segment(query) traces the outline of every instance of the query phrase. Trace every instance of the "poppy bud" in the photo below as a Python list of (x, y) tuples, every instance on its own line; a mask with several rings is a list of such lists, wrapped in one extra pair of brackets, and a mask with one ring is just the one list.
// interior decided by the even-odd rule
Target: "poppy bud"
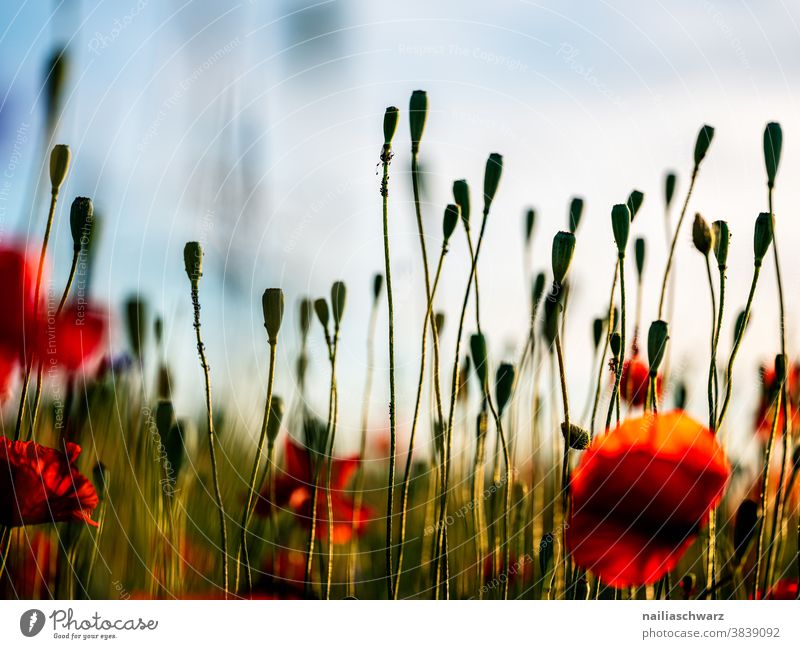
[(554, 283), (558, 285), (562, 284), (567, 273), (573, 257), (576, 242), (574, 234), (569, 232), (559, 231), (554, 238), (552, 248), (552, 267), (554, 279)]
[(665, 179), (665, 204), (668, 209), (673, 199), (676, 186), (677, 177), (674, 172), (667, 172)]
[(635, 259), (638, 276), (641, 281), (643, 272), (646, 255), (646, 240), (640, 237), (635, 239)]
[(460, 215), (466, 229), (469, 230), (470, 210), (469, 188), (466, 180), (454, 180), (453, 187), (453, 193), (454, 199), (460, 210)]
[(73, 201), (70, 212), (70, 224), (73, 241), (73, 248), (76, 253), (81, 250), (84, 236), (88, 238), (88, 234), (87, 228), (91, 228), (91, 223), (93, 216), (93, 204), (91, 198), (81, 197), (76, 197)]
[(145, 346), (147, 334), (147, 305), (145, 301), (138, 296), (132, 296), (127, 299), (125, 304), (126, 322), (127, 333), (132, 352), (137, 359), (141, 359)]
[(168, 480), (174, 485), (177, 481), (186, 457), (186, 450), (184, 432), (184, 422), (179, 421), (174, 423), (170, 428), (164, 443), (169, 463)]
[(568, 230), (574, 234), (577, 230), (582, 217), (584, 205), (584, 200), (579, 197), (574, 197), (571, 201), (569, 209)]
[(57, 195), (65, 179), (70, 166), (71, 156), (71, 152), (68, 145), (58, 144), (53, 147), (50, 158), (50, 168), (51, 192), (55, 195)]
[(534, 279), (532, 286), (532, 304), (534, 307), (540, 303), (543, 293), (545, 285), (546, 278), (544, 272), (539, 272)]
[(399, 115), (399, 111), (394, 105), (386, 108), (383, 122), (384, 144), (384, 149), (389, 149), (397, 128)]
[(604, 328), (604, 322), (602, 318), (595, 318), (593, 324), (593, 337), (594, 349), (597, 350), (602, 339)]
[(668, 325), (666, 321), (658, 320), (651, 323), (648, 335), (648, 356), (650, 367), (650, 376), (655, 377), (661, 364), (669, 337), (668, 332)]
[[(570, 447), (575, 450), (584, 450), (589, 447), (590, 439), (590, 435), (586, 430), (574, 424), (570, 424), (569, 429), (570, 434), (568, 442)], [(567, 440), (566, 429), (566, 422), (562, 422), (560, 425), (562, 436)]]
[(687, 403), (688, 391), (685, 383), (681, 381), (676, 387), (674, 400), (675, 404), (675, 408), (679, 410), (684, 410)]
[(303, 431), (304, 442), (308, 450), (312, 460), (316, 461), (321, 456), (325, 454), (327, 443), (327, 424), (323, 422), (311, 415), (307, 415), (304, 420)]
[(560, 311), (560, 306), (557, 295), (551, 292), (544, 301), (544, 317), (542, 325), (543, 334), (549, 345), (554, 343), (558, 330), (558, 315)]
[(714, 241), (711, 229), (703, 217), (698, 212), (695, 215), (692, 231), (692, 239), (695, 247), (703, 256), (708, 256), (711, 249), (714, 244)]
[(743, 309), (738, 315), (736, 321), (734, 329), (734, 342), (739, 339), (743, 334), (746, 327), (749, 321), (748, 317), (746, 321), (747, 312)]
[(618, 358), (620, 353), (621, 347), (621, 336), (617, 331), (611, 334), (609, 342), (612, 353), (614, 358)]
[(491, 153), (488, 158), (485, 169), (484, 182), (484, 214), (488, 213), (496, 192), (502, 172), (502, 165), (503, 161), (501, 155), (496, 153)]
[(611, 219), (613, 232), (618, 251), (620, 257), (624, 256), (629, 236), (631, 217), (631, 213), (626, 205), (618, 204), (613, 206), (611, 214)]
[(766, 213), (760, 213), (756, 220), (754, 232), (754, 251), (755, 265), (760, 266), (768, 250), (773, 238), (774, 219), (772, 214)]
[(304, 340), (306, 338), (310, 327), (311, 318), (313, 310), (313, 304), (309, 298), (304, 298), (300, 301), (299, 310), (299, 323), (301, 336)]
[(107, 495), (108, 489), (108, 483), (109, 473), (107, 467), (101, 462), (97, 462), (93, 469), (93, 481), (98, 496), (100, 500), (104, 500)]
[(535, 210), (533, 208), (529, 208), (526, 212), (525, 219), (525, 239), (526, 245), (529, 245), (532, 237), (535, 222), (536, 214)]
[(485, 337), (481, 334), (473, 334), (470, 338), (470, 346), (472, 358), (472, 364), (485, 393), (488, 388), (488, 358), (487, 347)]
[(720, 269), (725, 269), (727, 266), (727, 261), (730, 238), (730, 233), (727, 221), (719, 220), (714, 222), (712, 226), (713, 230), (713, 245), (714, 253)]
[(329, 321), (329, 311), (327, 303), (324, 298), (319, 298), (313, 302), (314, 310), (323, 328), (327, 330)]
[(495, 390), (496, 394), (498, 412), (501, 417), (511, 397), (515, 379), (515, 369), (513, 365), (509, 363), (501, 363), (496, 372)]
[(739, 506), (735, 517), (733, 538), (734, 542), (734, 553), (737, 563), (741, 563), (744, 559), (754, 538), (756, 530), (758, 526), (760, 508), (758, 503), (753, 500), (746, 499)]
[(626, 203), (631, 215), (631, 221), (634, 220), (643, 203), (644, 197), (644, 193), (638, 190), (634, 189), (630, 194)]
[(681, 580), (681, 587), (683, 591), (684, 599), (689, 599), (693, 594), (697, 584), (697, 578), (695, 574), (690, 572), (685, 575)]
[(697, 169), (705, 157), (714, 135), (714, 128), (708, 125), (704, 125), (700, 130), (697, 137), (694, 153), (694, 161), (695, 169)]
[(262, 307), (265, 327), (267, 330), (270, 344), (276, 344), (282, 320), (284, 309), (284, 294), (281, 288), (271, 288), (265, 290), (262, 296)]
[(267, 426), (267, 436), (269, 445), (274, 445), (280, 431), (281, 422), (284, 414), (284, 403), (282, 398), (278, 396), (273, 396), (270, 407), (270, 414)]
[(776, 380), (778, 384), (784, 383), (786, 376), (786, 369), (787, 365), (786, 360), (786, 356), (782, 354), (778, 354), (775, 359), (775, 370)]
[(161, 317), (157, 316), (154, 321), (154, 333), (157, 345), (161, 345), (163, 338), (163, 321)]
[(434, 315), (434, 322), (437, 332), (437, 336), (441, 336), (443, 330), (445, 325), (445, 312), (436, 312)]
[(445, 207), (443, 222), (443, 235), (445, 243), (447, 242), (452, 235), (457, 225), (459, 218), (459, 209), (457, 205), (453, 204), (449, 204)]
[(343, 281), (337, 281), (333, 283), (331, 290), (331, 303), (335, 329), (339, 329), (345, 308), (346, 302), (346, 287)]
[(202, 274), (203, 249), (199, 242), (192, 241), (186, 243), (184, 249), (183, 253), (186, 273), (192, 284), (197, 284)]
[(412, 92), (409, 107), (409, 119), (412, 148), (412, 153), (415, 154), (419, 151), (419, 145), (424, 129), (427, 116), (428, 104), (426, 92), (421, 90), (416, 90)]
[(768, 188), (773, 188), (781, 156), (782, 142), (782, 130), (779, 123), (771, 122), (765, 128), (763, 139), (764, 156), (768, 179)]
[(62, 103), (64, 86), (69, 66), (69, 58), (65, 47), (58, 47), (49, 58), (44, 70), (44, 75), (45, 119), (48, 131), (52, 132), (59, 116)]
[(170, 430), (175, 420), (175, 416), (173, 404), (170, 400), (160, 400), (156, 407), (155, 419), (156, 427), (162, 442), (166, 441)]
[(459, 370), (458, 391), (458, 399), (461, 401), (468, 401), (469, 387), (470, 359), (469, 355), (465, 355)]

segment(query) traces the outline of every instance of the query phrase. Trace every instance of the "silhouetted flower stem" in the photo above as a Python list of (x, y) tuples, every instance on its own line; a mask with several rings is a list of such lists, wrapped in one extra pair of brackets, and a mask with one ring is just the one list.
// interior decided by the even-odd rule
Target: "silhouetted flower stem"
[(624, 366), (625, 350), (626, 343), (625, 339), (626, 323), (626, 303), (624, 263), (625, 261), (625, 254), (619, 253), (619, 277), (621, 306), (620, 335), (621, 343), (620, 347), (619, 360), (617, 364), (615, 375), (615, 379), (606, 420), (606, 431), (610, 428), (614, 408), (618, 403), (619, 392), (622, 372)]
[(594, 437), (596, 417), (599, 405), (604, 373), (606, 366), (605, 360), (607, 355), (610, 339), (616, 325), (614, 321), (614, 299), (619, 271), (619, 259), (615, 264), (615, 268), (609, 301), (608, 316), (608, 324), (600, 363), (597, 376), (590, 426), (590, 441)]

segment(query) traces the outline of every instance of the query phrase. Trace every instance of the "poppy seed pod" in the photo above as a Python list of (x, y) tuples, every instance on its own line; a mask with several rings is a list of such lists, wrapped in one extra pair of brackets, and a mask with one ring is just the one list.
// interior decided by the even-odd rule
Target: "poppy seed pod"
[(772, 242), (773, 238), (774, 219), (772, 214), (768, 213), (760, 213), (756, 220), (754, 231), (754, 260), (756, 266), (760, 266)]
[[(568, 443), (571, 449), (582, 451), (588, 448), (590, 441), (590, 435), (586, 430), (574, 424), (570, 424), (569, 429), (569, 436)], [(566, 422), (562, 422), (560, 425), (562, 435), (567, 441), (567, 431)]]
[(50, 168), (51, 190), (53, 194), (57, 194), (66, 177), (69, 169), (71, 158), (71, 152), (68, 145), (58, 144), (53, 147), (50, 158)]
[(273, 344), (277, 342), (279, 332), (284, 312), (284, 294), (281, 288), (267, 288), (262, 295), (262, 307), (265, 327), (268, 333), (269, 342)]
[(373, 278), (373, 299), (376, 303), (380, 297), (382, 293), (384, 278), (381, 273), (376, 273)]
[(497, 403), (498, 414), (501, 416), (510, 400), (515, 380), (515, 369), (513, 365), (509, 363), (501, 363), (496, 373), (495, 388)]
[(581, 197), (572, 197), (570, 204), (568, 218), (568, 230), (574, 234), (578, 228), (583, 215), (584, 201)]
[(694, 162), (695, 168), (698, 168), (706, 155), (714, 135), (714, 127), (705, 124), (700, 130), (697, 137), (694, 152)]
[(627, 206), (622, 204), (613, 205), (611, 215), (612, 229), (620, 258), (625, 255), (626, 248), (629, 236), (631, 217), (630, 212)]
[(712, 223), (712, 234), (714, 254), (717, 260), (719, 269), (725, 269), (727, 266), (727, 262), (730, 239), (730, 233), (727, 221), (719, 220)]
[(574, 234), (570, 232), (559, 231), (555, 236), (553, 241), (551, 258), (554, 283), (558, 285), (562, 284), (567, 273), (573, 257), (576, 242)]
[(650, 368), (650, 376), (655, 378), (663, 358), (667, 343), (669, 339), (667, 322), (660, 320), (655, 320), (650, 326), (648, 334), (648, 356)]
[(529, 208), (526, 212), (525, 217), (525, 239), (526, 245), (530, 244), (532, 237), (536, 217), (536, 213), (533, 208)]
[(593, 322), (593, 339), (594, 349), (597, 350), (602, 339), (603, 332), (604, 328), (604, 320), (601, 318), (595, 318)]
[(333, 283), (331, 290), (331, 303), (335, 329), (339, 329), (345, 308), (346, 304), (346, 287), (343, 281), (337, 281)]
[(448, 204), (445, 209), (443, 220), (443, 235), (445, 243), (447, 242), (452, 235), (457, 225), (459, 218), (459, 209), (457, 205), (453, 204)]
[(782, 130), (780, 124), (771, 121), (765, 128), (763, 139), (763, 143), (765, 162), (768, 180), (768, 188), (773, 188), (780, 160), (782, 147)]
[(327, 330), (330, 316), (328, 306), (326, 300), (323, 298), (318, 298), (313, 302), (314, 309), (319, 321), (323, 327), (323, 328)]
[(708, 256), (714, 244), (714, 238), (710, 227), (703, 217), (697, 212), (695, 216), (692, 229), (692, 240), (695, 247), (703, 256)]
[(76, 197), (73, 201), (70, 211), (70, 225), (73, 242), (73, 248), (76, 253), (80, 251), (83, 246), (85, 236), (88, 243), (89, 231), (93, 217), (93, 204), (91, 199), (86, 197)]
[(496, 153), (491, 153), (487, 160), (484, 177), (484, 214), (488, 214), (492, 202), (499, 184), (502, 171), (502, 165), (503, 161), (501, 155)]
[(484, 391), (488, 390), (488, 355), (485, 337), (481, 334), (473, 334), (470, 338), (470, 347), (472, 359), (472, 364)]
[(190, 241), (185, 244), (183, 253), (185, 266), (185, 270), (192, 284), (197, 284), (202, 274), (203, 249), (200, 243), (195, 241)]
[(128, 298), (125, 303), (126, 323), (127, 332), (132, 352), (137, 359), (141, 359), (145, 346), (147, 334), (147, 304), (140, 296), (135, 295)]
[(308, 298), (304, 298), (300, 301), (299, 310), (299, 323), (301, 336), (304, 340), (307, 336), (310, 328), (312, 313), (314, 309), (312, 301)]
[(466, 229), (469, 229), (470, 213), (470, 207), (469, 188), (466, 180), (461, 179), (453, 182), (453, 194), (455, 202), (459, 207), (460, 211), (460, 215)]
[(668, 172), (665, 177), (665, 205), (668, 209), (673, 199), (676, 186), (677, 178), (676, 174), (673, 172)]
[(434, 323), (436, 328), (437, 336), (441, 336), (443, 330), (445, 325), (445, 313), (440, 311), (434, 314)]
[(644, 238), (638, 237), (640, 238), (635, 239), (635, 248), (634, 246), (636, 268), (639, 279), (641, 279), (643, 272), (646, 256), (646, 242)]
[(391, 143), (396, 131), (397, 125), (398, 125), (399, 111), (396, 107), (391, 106), (386, 108), (383, 122), (384, 146), (387, 150), (391, 147)]
[(282, 398), (278, 396), (273, 396), (270, 407), (270, 414), (267, 426), (267, 438), (270, 445), (274, 445), (279, 433), (282, 420), (284, 413), (284, 403)]
[(733, 538), (734, 542), (734, 553), (737, 563), (741, 563), (746, 556), (753, 540), (758, 526), (760, 505), (755, 501), (748, 499), (743, 501), (739, 506), (735, 517)]
[(620, 353), (621, 347), (621, 336), (617, 331), (611, 334), (609, 342), (612, 353), (614, 358), (618, 358)]
[(412, 153), (416, 154), (419, 149), (419, 145), (424, 129), (426, 121), (428, 108), (428, 104), (426, 92), (421, 90), (416, 90), (412, 92), (409, 107), (409, 120), (412, 148)]
[(544, 272), (539, 272), (534, 279), (532, 286), (532, 305), (534, 306), (538, 305), (541, 300), (544, 291), (546, 278)]
[(643, 203), (644, 197), (644, 193), (639, 190), (634, 189), (630, 194), (626, 203), (631, 215), (631, 221), (634, 220)]

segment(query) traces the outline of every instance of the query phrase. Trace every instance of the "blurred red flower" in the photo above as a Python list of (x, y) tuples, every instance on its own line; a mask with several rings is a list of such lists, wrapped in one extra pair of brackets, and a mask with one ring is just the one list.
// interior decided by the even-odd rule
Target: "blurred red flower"
[[(647, 391), (649, 375), (649, 365), (639, 355), (634, 355), (631, 359), (624, 362), (620, 384), (620, 395), (623, 400), (629, 404), (635, 406), (643, 406), (645, 402)], [(657, 392), (660, 397), (662, 390), (662, 385), (660, 381), (657, 384)]]
[[(774, 366), (768, 367), (762, 365), (760, 369), (761, 381), (761, 393), (756, 415), (755, 425), (758, 436), (765, 441), (769, 438), (775, 414), (775, 407), (779, 390), (779, 384)], [(788, 408), (790, 424), (795, 419), (800, 398), (800, 367), (795, 362), (789, 369), (787, 380)], [(781, 407), (778, 413), (778, 418), (776, 430), (776, 435), (781, 435), (783, 424), (783, 408)]]
[(568, 548), (577, 564), (592, 571), (611, 587), (622, 587), (652, 584), (674, 567), (707, 520), (709, 512), (720, 502), (730, 474), (730, 468), (723, 451), (710, 431), (681, 411), (664, 414), (646, 414), (642, 417), (627, 420), (614, 430), (597, 438), (583, 456), (571, 479), (572, 509), (567, 535)]
[[(263, 492), (257, 503), (256, 510), (262, 514), (268, 514), (273, 505), (280, 509), (288, 508), (299, 517), (303, 526), (310, 528), (311, 520), (313, 483), (309, 451), (295, 442), (291, 438), (287, 438), (285, 457), (286, 468), (284, 472), (279, 471), (275, 481), (274, 503), (269, 502), (268, 489)], [(352, 536), (354, 505), (351, 499), (345, 495), (345, 487), (355, 471), (359, 461), (357, 455), (346, 458), (332, 460), (331, 495), (333, 514), (333, 542), (339, 544), (349, 542)], [(327, 468), (324, 464), (320, 467), (318, 481), (316, 537), (327, 540), (328, 536), (327, 493), (326, 486)], [(371, 515), (371, 510), (363, 504), (356, 515), (356, 533), (360, 535)]]
[(18, 246), (0, 246), (0, 275), (3, 279), (0, 289), (0, 301), (4, 306), (3, 317), (0, 321), (0, 401), (6, 395), (18, 363), (22, 363), (34, 356), (43, 360), (46, 368), (57, 366), (68, 371), (75, 371), (96, 355), (105, 337), (107, 327), (105, 316), (96, 308), (82, 304), (65, 306), (64, 310), (56, 316), (57, 300), (51, 304), (40, 298), (38, 310), (34, 299), (38, 261)]
[(20, 540), (20, 551), (10, 553), (9, 562), (9, 585), (13, 587), (9, 592), (13, 597), (20, 599), (40, 599), (44, 597), (52, 597), (53, 593), (51, 584), (54, 577), (53, 563), (56, 553), (52, 551), (52, 547), (49, 534), (38, 531), (32, 534), (25, 534)]
[(798, 581), (795, 579), (781, 579), (776, 583), (767, 591), (765, 599), (772, 600), (796, 600), (798, 595)]
[(78, 445), (66, 442), (66, 453), (32, 442), (12, 441), (3, 436), (0, 440), (0, 524), (12, 527), (62, 521), (80, 521), (96, 527), (99, 525), (91, 519), (91, 514), (100, 501), (90, 481), (73, 467), (82, 449)]

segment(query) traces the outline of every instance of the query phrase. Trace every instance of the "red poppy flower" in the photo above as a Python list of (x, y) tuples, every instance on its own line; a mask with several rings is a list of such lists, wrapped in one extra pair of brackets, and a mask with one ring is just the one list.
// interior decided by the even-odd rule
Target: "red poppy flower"
[(572, 509), (567, 535), (568, 547), (576, 563), (592, 571), (610, 586), (623, 587), (652, 584), (674, 567), (707, 520), (709, 513), (720, 501), (730, 474), (730, 466), (712, 433), (680, 410), (665, 414), (650, 414), (623, 422), (618, 428), (596, 439), (583, 456), (571, 479)]
[(75, 371), (96, 354), (104, 340), (106, 329), (106, 318), (96, 308), (83, 305), (67, 306), (57, 317), (55, 313), (57, 304), (46, 304), (44, 299), (40, 299), (38, 309), (34, 298), (38, 261), (25, 253), (21, 248), (13, 246), (0, 246), (0, 276), (4, 279), (0, 287), (0, 301), (4, 306), (3, 316), (0, 320), (0, 400), (7, 393), (12, 376), (19, 363), (23, 363), (32, 356), (42, 359), (49, 366), (58, 366), (68, 371)]
[(46, 447), (32, 441), (12, 441), (5, 437), (0, 437), (0, 524), (11, 527), (61, 521), (82, 521), (97, 528), (98, 524), (89, 517), (98, 503), (98, 496), (90, 481), (75, 469), (74, 465), (81, 451), (78, 445), (66, 442), (66, 454), (58, 450)]
[[(275, 480), (274, 505), (280, 509), (288, 508), (298, 516), (305, 527), (310, 528), (311, 518), (313, 485), (309, 451), (287, 437), (285, 458), (286, 462), (285, 472), (279, 472)], [(359, 461), (357, 456), (332, 460), (331, 495), (333, 514), (333, 543), (348, 543), (352, 536), (354, 506), (352, 500), (345, 495), (345, 487), (355, 471)], [(316, 538), (328, 539), (327, 495), (326, 484), (327, 468), (323, 465), (320, 469), (318, 480)], [(371, 514), (370, 509), (362, 505), (358, 512), (356, 520), (356, 533), (360, 534), (364, 529)], [(257, 512), (264, 514), (269, 514), (271, 507), (266, 490), (257, 501)]]
[(765, 599), (772, 600), (796, 600), (798, 595), (798, 581), (795, 579), (781, 579), (768, 590)]
[[(631, 359), (624, 362), (622, 372), (620, 383), (620, 397), (629, 404), (635, 406), (643, 406), (646, 398), (649, 376), (649, 365), (639, 355), (634, 355)], [(657, 384), (657, 391), (659, 396), (661, 395), (662, 387), (660, 380)]]
[[(761, 380), (761, 393), (755, 423), (757, 434), (765, 441), (769, 438), (773, 423), (779, 388), (776, 371), (774, 367), (761, 366), (760, 370)], [(794, 363), (789, 370), (787, 380), (787, 385), (789, 421), (793, 422), (797, 413), (798, 401), (798, 388), (800, 388), (800, 367)], [(776, 435), (781, 435), (783, 424), (783, 407), (778, 410), (778, 419), (776, 429)]]

